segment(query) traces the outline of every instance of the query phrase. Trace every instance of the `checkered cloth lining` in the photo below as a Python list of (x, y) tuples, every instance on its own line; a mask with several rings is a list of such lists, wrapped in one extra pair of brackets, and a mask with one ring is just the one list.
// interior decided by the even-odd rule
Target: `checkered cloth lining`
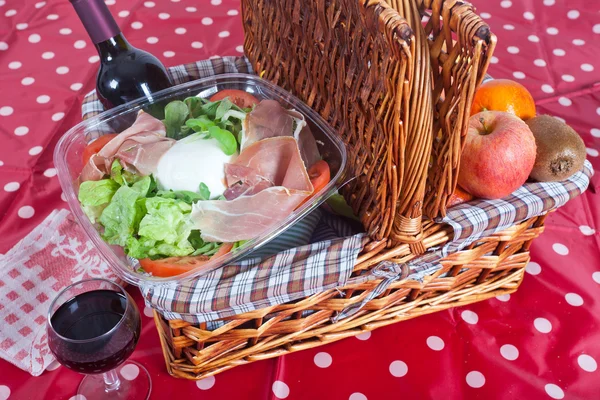
[[(158, 286), (143, 285), (141, 289), (147, 304), (156, 309), (168, 319), (181, 319), (193, 323), (208, 322), (208, 329), (213, 329), (223, 324), (219, 319), (303, 298), (325, 290), (375, 279), (383, 280), (363, 302), (341, 312), (334, 320), (352, 316), (368, 301), (383, 292), (392, 281), (405, 278), (406, 266), (410, 272), (407, 279), (423, 282), (425, 276), (432, 274), (441, 268), (439, 261), (443, 256), (459, 250), (479, 239), (500, 231), (534, 216), (543, 214), (562, 205), (586, 190), (593, 171), (587, 160), (584, 169), (565, 182), (551, 183), (528, 183), (507, 198), (500, 200), (478, 200), (452, 208), (444, 219), (436, 221), (447, 223), (454, 228), (454, 240), (440, 249), (435, 249), (403, 266), (387, 263), (374, 268), (370, 274), (365, 274), (349, 279), (364, 240), (364, 235), (354, 233), (350, 223), (343, 219), (317, 210), (263, 248), (254, 252), (250, 258), (184, 283)], [(177, 84), (215, 74), (234, 72), (251, 72), (251, 66), (245, 58), (224, 57), (173, 67), (168, 70)], [(93, 91), (85, 97), (82, 118), (86, 119), (104, 110)]]

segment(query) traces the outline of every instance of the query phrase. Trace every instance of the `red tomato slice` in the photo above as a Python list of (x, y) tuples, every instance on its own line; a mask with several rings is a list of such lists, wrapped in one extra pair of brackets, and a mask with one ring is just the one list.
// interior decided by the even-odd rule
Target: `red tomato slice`
[(312, 195), (305, 199), (297, 208), (298, 208), (306, 202), (327, 185), (330, 181), (330, 169), (328, 164), (325, 160), (320, 160), (311, 166), (307, 171), (311, 182), (314, 188)]
[(97, 153), (110, 141), (118, 135), (116, 134), (106, 134), (101, 136), (89, 144), (84, 148), (82, 156), (84, 165), (87, 164), (92, 155)]
[(232, 243), (224, 243), (215, 254), (211, 257), (203, 255), (178, 257), (171, 257), (162, 259), (152, 260), (150, 258), (140, 259), (140, 266), (147, 272), (156, 277), (169, 277), (178, 275), (196, 268), (204, 264), (214, 257), (218, 257), (227, 253), (232, 249), (233, 245)]
[(222, 100), (227, 97), (229, 97), (229, 99), (232, 103), (241, 108), (249, 108), (259, 103), (259, 100), (251, 94), (241, 90), (233, 89), (226, 89), (218, 92), (212, 96), (209, 100), (212, 102)]

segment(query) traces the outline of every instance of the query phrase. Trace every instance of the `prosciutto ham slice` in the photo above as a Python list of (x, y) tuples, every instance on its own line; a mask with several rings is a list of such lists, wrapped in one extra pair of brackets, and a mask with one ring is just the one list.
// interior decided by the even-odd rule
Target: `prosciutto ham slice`
[[(241, 182), (247, 186), (247, 191), (230, 201), (209, 200), (196, 202), (192, 207), (191, 219), (193, 224), (193, 229), (199, 229), (203, 240), (211, 242), (232, 242), (254, 238), (272, 229), (293, 211), (305, 199), (311, 195), (314, 190), (301, 156), (297, 141), (292, 136), (278, 136), (259, 140), (246, 147), (231, 166), (226, 169), (228, 182)], [(270, 187), (253, 190), (257, 185), (265, 185), (265, 181)]]
[(314, 163), (320, 159), (318, 148), (314, 137), (302, 114), (293, 110), (287, 110), (274, 100), (262, 100), (246, 117), (244, 121), (244, 126), (245, 136), (242, 144), (241, 151), (259, 141), (267, 138), (287, 136), (292, 136), (297, 139), (301, 155), (306, 167), (310, 168)]
[(99, 180), (110, 173), (111, 166), (115, 158), (119, 159), (126, 169), (139, 175), (145, 176), (154, 172), (162, 155), (175, 143), (174, 139), (167, 138), (164, 123), (147, 113), (140, 111), (133, 125), (119, 134), (105, 145), (98, 153), (92, 156), (81, 172), (80, 181)]

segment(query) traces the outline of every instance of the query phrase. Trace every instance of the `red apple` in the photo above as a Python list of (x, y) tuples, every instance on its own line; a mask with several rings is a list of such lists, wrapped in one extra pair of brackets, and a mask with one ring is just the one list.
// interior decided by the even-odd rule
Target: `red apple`
[(497, 199), (505, 197), (520, 187), (527, 179), (534, 165), (536, 156), (536, 147), (535, 138), (526, 123), (514, 115), (506, 112), (492, 111), (484, 111), (470, 117), (468, 130), (464, 147), (462, 153), (458, 180), (458, 184), (470, 193), (477, 197), (489, 199)]

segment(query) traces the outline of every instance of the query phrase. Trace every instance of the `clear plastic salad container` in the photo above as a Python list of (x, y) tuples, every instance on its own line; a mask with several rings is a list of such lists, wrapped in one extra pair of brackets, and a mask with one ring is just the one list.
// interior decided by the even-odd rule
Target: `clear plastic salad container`
[[(58, 143), (54, 153), (54, 160), (61, 186), (69, 206), (81, 226), (114, 271), (126, 281), (134, 285), (145, 284), (166, 284), (190, 279), (242, 259), (270, 241), (321, 204), (345, 182), (347, 156), (345, 146), (332, 129), (320, 116), (297, 98), (286, 91), (256, 76), (244, 74), (223, 74), (182, 84), (153, 94), (152, 100), (144, 99), (128, 103), (110, 110), (80, 123), (65, 133)], [(135, 271), (137, 262), (126, 255), (122, 247), (110, 245), (103, 240), (96, 226), (92, 224), (83, 211), (78, 199), (78, 178), (82, 170), (82, 153), (85, 146), (93, 140), (106, 133), (120, 132), (132, 125), (139, 110), (150, 110), (162, 107), (170, 101), (183, 99), (192, 96), (208, 98), (215, 93), (225, 89), (236, 89), (248, 92), (260, 100), (267, 99), (277, 100), (285, 109), (295, 109), (303, 114), (317, 142), (321, 156), (329, 164), (331, 171), (331, 181), (323, 188), (269, 232), (250, 240), (235, 250), (219, 257), (214, 257), (201, 267), (173, 277), (162, 278), (149, 276)]]

